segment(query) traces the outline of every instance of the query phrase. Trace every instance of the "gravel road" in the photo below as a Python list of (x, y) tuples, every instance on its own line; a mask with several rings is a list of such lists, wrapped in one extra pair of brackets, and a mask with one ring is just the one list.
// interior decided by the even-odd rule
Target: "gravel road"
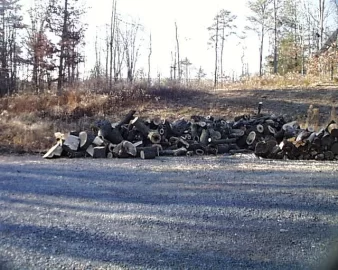
[(0, 269), (310, 269), (318, 267), (338, 238), (338, 163), (301, 162), (260, 160), (251, 156), (233, 157), (200, 157), (184, 158), (163, 157), (150, 161), (135, 159), (104, 160), (82, 159), (67, 159), (45, 160), (38, 156), (0, 156)]

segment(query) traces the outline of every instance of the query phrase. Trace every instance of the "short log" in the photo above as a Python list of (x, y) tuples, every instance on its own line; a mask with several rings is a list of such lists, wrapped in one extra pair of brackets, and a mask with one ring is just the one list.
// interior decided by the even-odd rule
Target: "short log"
[(103, 146), (97, 146), (93, 148), (93, 156), (91, 157), (96, 158), (106, 158), (107, 156), (107, 147)]
[(83, 131), (79, 133), (79, 139), (80, 143), (79, 144), (79, 148), (82, 150), (86, 150), (93, 142), (95, 138), (95, 135), (87, 132), (85, 131)]
[(72, 135), (68, 135), (65, 140), (63, 144), (63, 145), (68, 147), (69, 149), (73, 151), (77, 151), (79, 148), (80, 141), (79, 137)]
[(140, 157), (143, 159), (155, 159), (157, 155), (155, 151), (153, 149), (147, 148), (149, 149), (144, 149), (140, 151)]

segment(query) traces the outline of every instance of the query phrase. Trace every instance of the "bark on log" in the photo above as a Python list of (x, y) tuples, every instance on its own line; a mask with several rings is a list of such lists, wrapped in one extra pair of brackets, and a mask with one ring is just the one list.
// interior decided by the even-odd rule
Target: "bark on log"
[(208, 143), (208, 141), (210, 136), (209, 131), (208, 129), (203, 129), (200, 136), (200, 143), (204, 145), (207, 145)]
[(228, 153), (230, 149), (229, 150), (229, 145), (227, 144), (218, 144), (217, 147), (218, 149), (217, 150), (218, 154), (223, 154)]
[(135, 126), (136, 129), (146, 138), (147, 138), (150, 131), (150, 128), (147, 126), (145, 124), (139, 117), (136, 117), (131, 121), (130, 122), (131, 125)]
[(114, 144), (118, 144), (122, 142), (123, 140), (123, 138), (118, 128), (112, 128), (111, 126), (105, 125), (107, 126), (103, 126), (99, 131), (99, 136), (102, 137), (110, 142)]
[(335, 155), (334, 154), (332, 151), (327, 151), (323, 153), (325, 158), (325, 160), (330, 160), (330, 161), (334, 160)]
[(186, 155), (187, 151), (187, 149), (183, 147), (182, 147), (180, 148), (179, 148), (175, 150), (173, 150), (174, 152), (174, 156), (182, 156)]
[(334, 142), (331, 146), (331, 151), (336, 155), (338, 155), (338, 142)]
[(149, 148), (148, 149), (144, 149), (140, 151), (140, 157), (143, 159), (155, 159), (156, 155), (157, 156), (156, 152)]
[(149, 146), (147, 147), (138, 147), (136, 148), (137, 152), (137, 157), (140, 157), (142, 151), (147, 152), (153, 152), (155, 156), (159, 156), (161, 151), (163, 150), (158, 147)]
[(129, 122), (134, 118), (134, 114), (137, 112), (134, 110), (130, 110), (126, 116), (120, 121), (116, 127), (120, 127), (125, 124), (129, 124)]
[(196, 149), (194, 152), (196, 155), (201, 156), (205, 154), (205, 150), (203, 149)]
[(121, 143), (116, 146), (113, 150), (114, 157), (115, 156), (121, 158), (134, 157), (137, 155), (137, 151), (136, 148), (131, 142), (127, 141), (122, 141)]
[(93, 148), (93, 156), (91, 157), (96, 158), (106, 158), (107, 156), (107, 147), (105, 146), (97, 146)]
[(190, 127), (190, 130), (192, 138), (194, 141), (199, 142), (200, 133), (199, 133), (198, 129), (199, 129), (197, 124), (196, 123), (192, 123)]
[(230, 138), (226, 139), (214, 140), (211, 138), (209, 138), (209, 143), (214, 145), (227, 144), (236, 143), (237, 139), (238, 138)]

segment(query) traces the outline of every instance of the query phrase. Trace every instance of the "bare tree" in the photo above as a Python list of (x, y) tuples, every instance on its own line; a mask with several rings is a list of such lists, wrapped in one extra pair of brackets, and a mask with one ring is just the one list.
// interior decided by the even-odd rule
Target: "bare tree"
[(110, 50), (110, 61), (109, 80), (109, 89), (111, 92), (112, 88), (112, 84), (113, 72), (114, 70), (114, 78), (116, 77), (115, 72), (116, 74), (116, 49), (117, 51), (116, 44), (114, 49), (115, 33), (116, 33), (117, 15), (117, 0), (113, 0), (112, 11), (111, 17), (110, 32), (110, 42), (109, 46)]
[(138, 23), (125, 23), (125, 30), (123, 34), (121, 36), (122, 38), (125, 55), (125, 60), (127, 71), (127, 78), (130, 83), (133, 83), (136, 68), (136, 64), (139, 56), (139, 52), (140, 46), (138, 38), (138, 34), (141, 29), (142, 26), (137, 22)]
[(234, 15), (229, 11), (223, 9), (218, 12), (214, 18), (213, 23), (210, 27), (207, 28), (209, 32), (210, 37), (208, 42), (213, 48), (214, 46), (215, 54), (214, 83), (214, 87), (216, 87), (218, 82), (218, 73), (219, 67), (221, 75), (223, 75), (223, 63), (224, 47), (226, 39), (231, 35), (234, 34), (233, 29), (236, 28), (234, 21), (238, 17)]
[(177, 63), (178, 79), (179, 83), (181, 79), (181, 74), (180, 57), (180, 46), (179, 42), (178, 29), (176, 21), (175, 23), (175, 34), (176, 42), (176, 46), (177, 62), (176, 60), (176, 56), (175, 59), (175, 63)]
[(86, 27), (81, 21), (82, 15), (86, 12), (85, 10), (78, 1), (62, 0), (50, 0), (49, 4), (48, 13), (47, 24), (49, 31), (55, 34), (59, 39), (56, 50), (58, 53), (59, 63), (58, 67), (57, 90), (58, 95), (61, 95), (64, 84), (66, 81), (70, 86), (74, 83), (76, 75), (76, 70), (79, 64), (84, 61), (82, 55), (79, 50), (80, 47), (84, 45), (83, 40)]
[(152, 36), (150, 32), (149, 39), (149, 46), (148, 61), (148, 84), (150, 87), (151, 83), (151, 63), (152, 47)]
[(263, 72), (263, 57), (264, 41), (265, 35), (269, 29), (269, 17), (271, 13), (271, 9), (270, 5), (272, 2), (272, 0), (251, 0), (247, 3), (249, 8), (253, 13), (253, 15), (248, 17), (247, 18), (251, 25), (247, 27), (246, 28), (253, 31), (257, 33), (260, 40), (259, 55), (259, 75), (262, 76)]
[(186, 84), (187, 86), (189, 83), (189, 68), (192, 64), (188, 58), (186, 57), (185, 59), (181, 61), (180, 66), (184, 66), (185, 67), (184, 76), (185, 74)]

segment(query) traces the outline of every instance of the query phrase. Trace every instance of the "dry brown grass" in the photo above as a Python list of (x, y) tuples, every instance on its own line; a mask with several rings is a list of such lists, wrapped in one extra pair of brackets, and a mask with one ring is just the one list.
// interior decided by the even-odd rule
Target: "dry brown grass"
[[(176, 85), (153, 87), (148, 89), (142, 85), (135, 85), (129, 89), (123, 88), (109, 92), (93, 92), (82, 90), (69, 89), (59, 97), (54, 94), (47, 93), (38, 95), (26, 93), (0, 98), (0, 151), (4, 147), (26, 151), (44, 151), (53, 145), (54, 139), (54, 133), (58, 131), (63, 132), (74, 130), (84, 130), (89, 129), (94, 120), (106, 118), (113, 122), (117, 121), (131, 109), (135, 109), (138, 115), (145, 118), (158, 116), (172, 120), (193, 115), (221, 115), (229, 118), (239, 114), (251, 114), (255, 100), (260, 99), (261, 95), (267, 95), (267, 99), (278, 101), (277, 98), (282, 98), (286, 101), (291, 100), (303, 103), (303, 90), (290, 96), (274, 96), (274, 92), (265, 91), (264, 89), (301, 89), (312, 89), (307, 100), (319, 105), (326, 100), (321, 96), (316, 95), (315, 86), (324, 82), (314, 77), (305, 77), (295, 74), (290, 74), (284, 77), (276, 76), (265, 76), (261, 78), (251, 78), (238, 83), (226, 85), (223, 90), (217, 91), (203, 87), (189, 88)], [(243, 95), (240, 90), (249, 90), (263, 89), (262, 91), (247, 91)], [(224, 104), (229, 100), (236, 103)]]
[(316, 76), (318, 75), (304, 75), (297, 73), (289, 73), (283, 76), (281, 75), (268, 74), (261, 76), (263, 77), (256, 76), (245, 78), (239, 82), (226, 84), (220, 88), (239, 89), (274, 89), (297, 88), (311, 88), (318, 87), (318, 85), (335, 84), (330, 79), (328, 75)]

